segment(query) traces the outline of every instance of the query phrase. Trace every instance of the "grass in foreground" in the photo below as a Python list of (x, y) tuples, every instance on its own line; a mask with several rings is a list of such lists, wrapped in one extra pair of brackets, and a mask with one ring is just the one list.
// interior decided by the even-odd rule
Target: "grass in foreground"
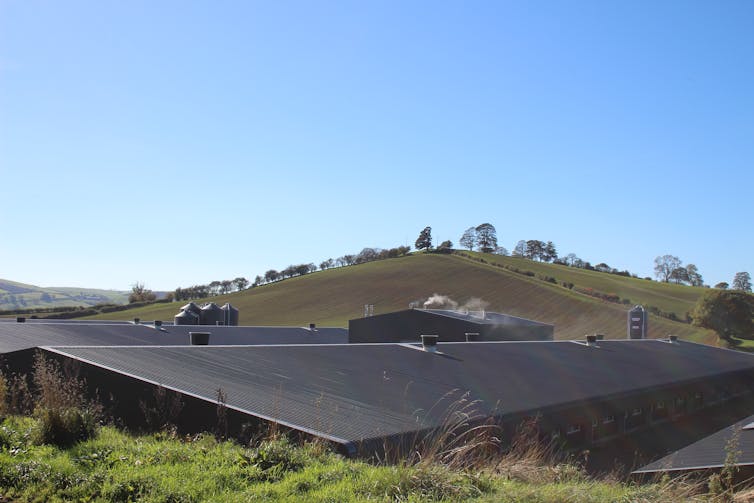
[(346, 459), (329, 451), (321, 444), (292, 445), (284, 438), (268, 439), (246, 447), (217, 439), (208, 434), (185, 438), (164, 433), (135, 437), (111, 427), (102, 427), (97, 437), (65, 449), (35, 444), (30, 440), (37, 421), (31, 418), (11, 417), (0, 424), (0, 495), (12, 501), (127, 501), (174, 502), (219, 501), (495, 501), (545, 502), (670, 501), (709, 500), (697, 494), (700, 486), (667, 481), (641, 486), (610, 479), (600, 480), (588, 477), (577, 466), (547, 463), (536, 455), (515, 451), (483, 469), (455, 469), (428, 459), (411, 464), (377, 465)]

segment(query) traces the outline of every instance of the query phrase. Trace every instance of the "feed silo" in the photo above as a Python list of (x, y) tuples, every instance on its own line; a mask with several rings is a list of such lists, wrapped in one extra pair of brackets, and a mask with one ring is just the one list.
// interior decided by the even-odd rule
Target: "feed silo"
[(233, 307), (230, 303), (226, 303), (221, 308), (223, 312), (224, 316), (224, 324), (230, 326), (237, 326), (239, 321), (239, 310)]
[(183, 310), (174, 317), (174, 325), (199, 325), (199, 315), (189, 310)]
[(193, 302), (189, 302), (189, 303), (185, 305), (180, 308), (181, 311), (190, 311), (198, 315), (200, 314), (201, 309), (198, 305)]
[(220, 325), (224, 324), (225, 315), (223, 310), (214, 303), (209, 303), (201, 308), (200, 320), (200, 324), (205, 325)]

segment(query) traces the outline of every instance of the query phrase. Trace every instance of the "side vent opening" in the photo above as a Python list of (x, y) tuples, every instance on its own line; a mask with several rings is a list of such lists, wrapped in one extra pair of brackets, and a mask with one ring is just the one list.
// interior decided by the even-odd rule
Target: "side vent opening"
[(190, 345), (208, 345), (209, 343), (210, 332), (189, 332), (190, 340)]

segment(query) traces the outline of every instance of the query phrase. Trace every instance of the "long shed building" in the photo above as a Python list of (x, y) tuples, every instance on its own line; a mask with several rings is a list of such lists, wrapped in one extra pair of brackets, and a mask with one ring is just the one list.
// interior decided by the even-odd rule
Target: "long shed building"
[[(541, 435), (573, 448), (597, 445), (628, 434), (686, 416), (737, 397), (750, 396), (754, 387), (754, 356), (692, 343), (663, 340), (622, 340), (587, 344), (581, 341), (440, 343), (436, 352), (425, 351), (420, 344), (360, 344), (240, 346), (46, 347), (40, 349), (50, 357), (77, 363), (90, 384), (96, 382), (102, 396), (112, 393), (116, 400), (112, 405), (119, 418), (138, 420), (139, 403), (154, 387), (164, 387), (190, 399), (191, 405), (176, 422), (186, 430), (211, 430), (216, 421), (217, 389), (224, 390), (226, 407), (233, 412), (237, 426), (245, 422), (273, 422), (294, 430), (330, 440), (348, 454), (371, 454), (391, 443), (399, 443), (443, 426), (449, 410), (459, 398), (476, 402), (475, 411), (480, 419), (494, 419), (508, 436), (527, 418), (538, 417)], [(4, 355), (9, 364), (29, 361), (29, 350)]]
[(437, 335), (440, 342), (483, 341), (531, 341), (552, 340), (554, 331), (553, 325), (494, 312), (476, 311), (466, 312), (447, 310), (417, 308), (349, 320), (349, 341), (353, 343), (380, 342), (417, 342), (421, 335)]

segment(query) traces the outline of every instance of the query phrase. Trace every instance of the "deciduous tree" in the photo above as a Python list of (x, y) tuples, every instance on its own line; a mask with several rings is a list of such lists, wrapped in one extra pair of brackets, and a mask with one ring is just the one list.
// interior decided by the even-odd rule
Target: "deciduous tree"
[(249, 281), (244, 277), (238, 277), (233, 280), (233, 284), (235, 287), (237, 291), (241, 291), (247, 288)]
[(132, 287), (132, 291), (129, 297), (129, 303), (139, 302), (154, 301), (156, 298), (156, 296), (151, 290), (147, 289), (143, 283), (137, 282)]
[(432, 244), (431, 227), (427, 225), (420, 233), (415, 243), (415, 248), (421, 250), (428, 250), (432, 248)]
[(735, 275), (732, 286), (733, 289), (737, 290), (741, 290), (747, 292), (751, 292), (752, 290), (751, 278), (749, 272), (737, 272)]
[(470, 252), (476, 245), (476, 227), (471, 227), (465, 230), (463, 234), (459, 241), (460, 245), (465, 248), (467, 248)]
[(673, 271), (681, 266), (682, 262), (678, 257), (670, 255), (663, 255), (655, 258), (655, 265), (654, 269), (656, 277), (664, 282), (668, 282)]
[(688, 264), (686, 267), (686, 271), (688, 279), (689, 284), (693, 286), (697, 286), (698, 287), (703, 286), (703, 280), (702, 276), (699, 272), (697, 267), (693, 264)]
[(495, 227), (489, 223), (483, 223), (476, 227), (476, 239), (479, 250), (483, 253), (491, 253), (497, 248), (498, 242)]
[(513, 255), (515, 257), (525, 257), (527, 254), (526, 241), (522, 240), (519, 240), (514, 248)]
[(700, 298), (691, 314), (693, 324), (716, 331), (721, 338), (729, 340), (733, 337), (750, 339), (754, 338), (754, 296), (743, 292), (713, 289), (707, 292)]

